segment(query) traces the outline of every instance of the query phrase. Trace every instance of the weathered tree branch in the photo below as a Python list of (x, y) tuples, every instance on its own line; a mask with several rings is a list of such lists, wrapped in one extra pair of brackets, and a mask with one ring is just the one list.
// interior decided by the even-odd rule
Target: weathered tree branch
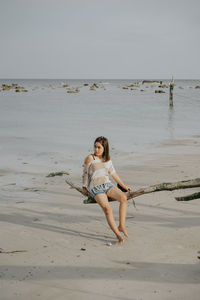
[(0, 253), (5, 254), (9, 254), (18, 253), (27, 252), (27, 250), (18, 250), (10, 251), (6, 251), (0, 250)]
[[(135, 191), (131, 191), (126, 193), (127, 197), (128, 200), (139, 196), (145, 194), (151, 193), (154, 192), (163, 191), (167, 190), (170, 191), (178, 189), (185, 189), (189, 188), (200, 187), (200, 178), (197, 178), (195, 179), (183, 181), (180, 181), (172, 183), (163, 183), (150, 186), (145, 188), (139, 189)], [(96, 202), (92, 196), (90, 194), (87, 199), (83, 201), (86, 204), (96, 203)], [(81, 188), (74, 186), (70, 181), (66, 180), (66, 183), (70, 185), (71, 187), (76, 189), (77, 191), (81, 192)], [(107, 200), (111, 201), (115, 201), (116, 200), (110, 198)]]
[(66, 179), (65, 181), (70, 187), (71, 185), (71, 188), (75, 189), (79, 192), (82, 193), (82, 189), (81, 188), (76, 186), (70, 181)]
[(64, 171), (59, 171), (61, 172), (53, 172), (47, 175), (46, 177), (53, 177), (58, 176), (69, 175), (69, 173)]
[(196, 192), (198, 193), (195, 193), (188, 195), (180, 197), (176, 197), (174, 198), (178, 201), (188, 201), (200, 198), (200, 192)]

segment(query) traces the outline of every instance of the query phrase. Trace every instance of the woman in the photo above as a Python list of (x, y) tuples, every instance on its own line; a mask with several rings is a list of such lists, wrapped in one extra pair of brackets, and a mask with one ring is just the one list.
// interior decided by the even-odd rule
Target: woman
[[(96, 139), (94, 143), (94, 154), (91, 154), (86, 157), (84, 163), (84, 169), (82, 179), (83, 184), (82, 191), (83, 195), (91, 194), (104, 211), (107, 221), (110, 227), (118, 238), (119, 243), (123, 243), (124, 240), (121, 234), (121, 231), (128, 238), (128, 234), (125, 227), (126, 212), (127, 204), (127, 198), (125, 194), (118, 188), (114, 186), (109, 179), (109, 175), (126, 191), (131, 190), (122, 181), (117, 174), (110, 159), (109, 148), (109, 144), (107, 138), (101, 136)], [(113, 214), (112, 210), (108, 201), (108, 197), (112, 198), (120, 202), (119, 209), (119, 226), (117, 227)]]

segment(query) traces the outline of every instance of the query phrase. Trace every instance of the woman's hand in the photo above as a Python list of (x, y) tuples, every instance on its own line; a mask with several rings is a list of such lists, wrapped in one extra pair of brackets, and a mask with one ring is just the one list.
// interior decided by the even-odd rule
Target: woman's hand
[(131, 190), (132, 189), (128, 186), (126, 186), (127, 192)]
[(126, 192), (131, 190), (131, 188), (126, 186), (124, 183), (123, 186), (118, 183), (117, 186), (122, 192)]
[(113, 173), (115, 174), (112, 174), (112, 178), (116, 181), (118, 188), (122, 190), (124, 192), (130, 191), (131, 189), (132, 188), (128, 187), (122, 182), (117, 173)]
[(125, 188), (128, 192), (129, 191), (132, 189), (129, 187), (125, 186)]
[(82, 193), (83, 195), (87, 195), (88, 193), (87, 189), (84, 187), (82, 187)]

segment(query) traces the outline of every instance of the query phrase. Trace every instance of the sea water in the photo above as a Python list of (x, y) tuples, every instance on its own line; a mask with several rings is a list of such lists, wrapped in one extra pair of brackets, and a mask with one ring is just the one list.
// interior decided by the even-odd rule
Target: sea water
[[(175, 80), (173, 109), (169, 107), (169, 88), (163, 88), (164, 93), (155, 94), (155, 89), (161, 89), (158, 84), (142, 84), (140, 80), (52, 80), (38, 80), (0, 79), (0, 85), (14, 83), (24, 87), (28, 92), (16, 92), (12, 90), (0, 92), (0, 146), (1, 156), (8, 155), (21, 156), (26, 155), (40, 159), (46, 154), (50, 156), (56, 154), (64, 159), (68, 157), (72, 161), (80, 160), (93, 150), (93, 140), (98, 136), (106, 136), (110, 142), (111, 152), (135, 153), (148, 151), (149, 147), (167, 140), (186, 139), (200, 135), (200, 89), (194, 88), (200, 84), (200, 80)], [(80, 88), (78, 93), (67, 93), (68, 88), (64, 88), (62, 84), (68, 84), (70, 89)], [(95, 82), (100, 87), (90, 91), (90, 86)], [(137, 84), (139, 86), (126, 89), (122, 88), (132, 84)], [(163, 80), (167, 85), (170, 81)]]

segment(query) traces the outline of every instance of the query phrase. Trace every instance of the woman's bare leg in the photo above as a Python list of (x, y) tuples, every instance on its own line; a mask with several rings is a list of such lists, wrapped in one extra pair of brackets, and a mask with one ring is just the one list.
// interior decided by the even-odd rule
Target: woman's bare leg
[(118, 227), (119, 231), (123, 232), (126, 237), (128, 237), (128, 234), (126, 230), (125, 224), (126, 218), (127, 202), (127, 198), (125, 194), (119, 189), (117, 187), (113, 187), (108, 191), (107, 196), (114, 199), (119, 201), (120, 202), (119, 209), (119, 225)]
[(113, 215), (112, 208), (111, 208), (107, 198), (106, 194), (99, 194), (94, 197), (94, 198), (99, 205), (100, 205), (104, 212), (108, 223), (110, 227), (117, 237), (119, 241), (119, 243), (123, 243), (123, 237), (121, 236), (119, 228), (117, 226)]

